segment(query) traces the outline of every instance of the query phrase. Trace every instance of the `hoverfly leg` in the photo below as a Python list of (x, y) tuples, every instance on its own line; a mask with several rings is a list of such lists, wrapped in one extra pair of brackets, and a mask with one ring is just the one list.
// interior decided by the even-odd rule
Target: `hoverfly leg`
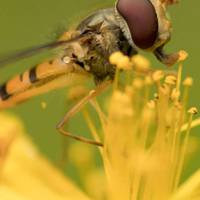
[(179, 57), (179, 53), (166, 54), (164, 51), (162, 46), (158, 48), (154, 51), (154, 54), (157, 58), (159, 60), (164, 64), (168, 66), (172, 66), (173, 65), (178, 61)]
[(72, 117), (78, 112), (82, 109), (81, 108), (104, 91), (108, 86), (109, 84), (110, 86), (110, 81), (106, 82), (105, 82), (98, 86), (97, 87), (96, 89), (92, 90), (76, 104), (67, 112), (63, 118), (56, 127), (59, 132), (64, 135), (79, 141), (90, 144), (99, 146), (103, 146), (104, 145), (100, 142), (99, 142), (85, 138), (85, 137), (78, 136), (71, 133), (65, 130), (64, 131), (64, 126), (69, 120)]

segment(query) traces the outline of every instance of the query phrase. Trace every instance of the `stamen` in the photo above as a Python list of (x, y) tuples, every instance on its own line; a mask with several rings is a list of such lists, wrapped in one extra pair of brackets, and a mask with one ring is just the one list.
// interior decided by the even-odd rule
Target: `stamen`
[(160, 70), (155, 71), (152, 75), (152, 77), (153, 81), (158, 82), (162, 79), (164, 78), (164, 72)]
[(134, 68), (136, 68), (136, 70), (141, 71), (146, 71), (150, 69), (150, 64), (149, 60), (144, 57), (145, 56), (139, 55), (134, 55), (131, 59), (132, 65), (133, 63)]
[(165, 78), (165, 83), (172, 86), (176, 85), (177, 78), (174, 76), (170, 75)]
[(198, 111), (197, 112), (197, 108), (193, 107), (188, 110), (189, 116), (187, 129), (185, 135), (182, 146), (180, 152), (180, 156), (178, 164), (176, 176), (175, 180), (175, 184), (174, 188), (176, 189), (179, 183), (181, 174), (183, 167), (184, 162), (187, 148), (189, 139), (189, 137), (191, 129), (192, 121), (194, 113), (195, 115)]
[(189, 86), (189, 87), (193, 85), (193, 79), (191, 77), (187, 77), (183, 82), (184, 87), (185, 86)]

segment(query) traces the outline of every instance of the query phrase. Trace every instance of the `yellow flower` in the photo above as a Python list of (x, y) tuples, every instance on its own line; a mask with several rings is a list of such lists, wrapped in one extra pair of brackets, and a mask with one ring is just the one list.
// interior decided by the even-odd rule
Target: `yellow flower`
[[(102, 138), (104, 146), (99, 148), (101, 157), (103, 161), (103, 167), (99, 166), (95, 166), (95, 159), (94, 152), (90, 152), (90, 148), (80, 143), (73, 144), (69, 147), (68, 158), (79, 170), (79, 175), (82, 180), (83, 188), (89, 197), (84, 194), (76, 187), (72, 183), (72, 181), (65, 177), (37, 151), (25, 134), (22, 125), (14, 117), (4, 114), (0, 114), (0, 162), (1, 166), (0, 189), (0, 197), (4, 200), (28, 200), (45, 199), (60, 200), (64, 199), (77, 200), (104, 200), (181, 200), (191, 200), (199, 198), (200, 171), (198, 171), (190, 178), (180, 185), (180, 180), (183, 173), (183, 167), (186, 161), (186, 157), (191, 136), (190, 135), (191, 128), (200, 125), (200, 119), (192, 120), (198, 109), (194, 107), (187, 109), (187, 105), (189, 88), (192, 84), (191, 78), (186, 81), (181, 86), (181, 78), (182, 66), (180, 64), (177, 77), (167, 75), (162, 71), (154, 71), (149, 68), (148, 73), (142, 76), (129, 71), (131, 75), (131, 81), (127, 81), (119, 87), (114, 87), (108, 99), (106, 100), (107, 108), (101, 109), (101, 107), (95, 99), (90, 102), (95, 108), (100, 119), (101, 129), (97, 129), (89, 113), (86, 108), (83, 113), (86, 121), (92, 133), (97, 139)], [(111, 59), (112, 63), (118, 66), (122, 66), (122, 60), (124, 55), (118, 52)], [(119, 73), (117, 73), (115, 79), (115, 84), (118, 84), (119, 78)], [(126, 61), (123, 65), (126, 70)], [(156, 93), (155, 97), (150, 94)], [(106, 110), (105, 114), (102, 110)]]
[[(61, 172), (41, 155), (32, 144), (29, 138), (25, 135), (22, 124), (14, 117), (7, 114), (0, 113), (0, 120), (1, 124), (0, 129), (0, 147), (4, 146), (7, 150), (4, 156), (4, 162), (1, 162), (0, 187), (0, 200), (36, 200), (40, 199), (57, 200), (67, 199), (74, 200), (88, 200), (89, 198), (76, 188), (70, 180), (63, 176)], [(8, 142), (12, 137), (12, 143)], [(5, 144), (9, 145), (6, 147), (3, 145)]]
[[(185, 98), (185, 91), (188, 90), (188, 84), (183, 84), (183, 97), (181, 94), (181, 79), (182, 65), (179, 65), (178, 77), (167, 75), (161, 70), (153, 72), (144, 76), (144, 82), (139, 75), (134, 78), (131, 85), (129, 84), (122, 88), (115, 88), (110, 99), (110, 105), (107, 111), (106, 125), (104, 129), (104, 144), (102, 158), (103, 156), (104, 166), (108, 184), (107, 199), (112, 200), (130, 199), (137, 200), (142, 200), (149, 199), (158, 200), (178, 199), (186, 190), (180, 187), (180, 179), (182, 174), (187, 152), (187, 147), (190, 140), (190, 131), (195, 122), (199, 126), (199, 120), (193, 120), (193, 115), (197, 113), (197, 109), (193, 107), (187, 113), (187, 98)], [(147, 87), (143, 87), (142, 82), (149, 83), (150, 75), (157, 88), (157, 98), (152, 101), (148, 91), (153, 87), (152, 82)], [(189, 190), (191, 193), (187, 196), (197, 195), (200, 191), (196, 188), (198, 184), (194, 184), (195, 188)], [(180, 60), (184, 60), (185, 58), (182, 53)], [(115, 55), (116, 66), (118, 60)], [(164, 83), (161, 82), (164, 77), (165, 79)], [(139, 65), (143, 62), (139, 60)], [(184, 183), (187, 185), (187, 181)]]

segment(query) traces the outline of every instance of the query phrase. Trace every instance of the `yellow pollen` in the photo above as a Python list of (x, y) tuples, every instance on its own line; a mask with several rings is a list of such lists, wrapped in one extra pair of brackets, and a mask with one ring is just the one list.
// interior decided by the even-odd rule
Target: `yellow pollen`
[(188, 113), (193, 114), (197, 114), (198, 112), (197, 108), (195, 107), (193, 107), (189, 109), (188, 112)]
[(170, 75), (165, 78), (165, 83), (169, 85), (176, 85), (177, 78), (174, 76)]
[(191, 77), (187, 77), (183, 82), (184, 87), (185, 86), (189, 86), (189, 87), (193, 85), (193, 79)]
[(158, 70), (154, 72), (152, 76), (152, 79), (156, 82), (160, 81), (164, 76), (164, 72), (160, 70)]
[(122, 53), (118, 51), (119, 52), (115, 52), (112, 54), (111, 55), (109, 59), (110, 63), (114, 65), (118, 65), (117, 64), (121, 58), (122, 56), (123, 58), (123, 54)]
[(182, 50), (180, 51), (179, 52), (179, 60), (177, 61), (181, 62), (185, 60), (188, 56), (188, 53), (186, 51)]
[(117, 68), (125, 70), (130, 70), (132, 69), (132, 65), (128, 56), (123, 55), (121, 52), (116, 52), (112, 54), (109, 59), (110, 63), (117, 66)]

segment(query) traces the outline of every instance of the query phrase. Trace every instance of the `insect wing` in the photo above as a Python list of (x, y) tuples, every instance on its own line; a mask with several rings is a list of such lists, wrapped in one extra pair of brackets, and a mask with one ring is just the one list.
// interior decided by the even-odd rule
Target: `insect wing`
[(1, 68), (7, 65), (15, 62), (22, 59), (30, 57), (48, 50), (52, 50), (57, 48), (61, 48), (71, 43), (76, 41), (82, 37), (82, 35), (78, 35), (77, 37), (67, 40), (62, 40), (45, 44), (40, 45), (30, 48), (17, 52), (13, 53), (8, 55), (0, 56), (0, 68)]
[[(88, 73), (78, 64), (72, 60), (68, 63), (64, 62), (62, 58), (59, 56), (51, 60), (46, 61), (31, 68), (23, 73), (12, 78), (5, 83), (0, 86), (0, 110), (9, 107), (11, 107), (28, 99), (32, 97), (49, 91), (55, 89), (68, 86), (75, 83), (75, 82), (79, 82), (88, 77)], [(1, 61), (1, 64), (7, 64), (15, 61), (21, 58), (34, 55), (39, 52), (43, 51), (63, 47), (61, 48), (66, 48), (69, 43), (76, 49), (78, 45), (79, 51), (85, 52), (83, 44), (86, 38), (87, 41), (88, 37), (86, 33), (86, 35), (80, 35), (69, 40), (63, 40), (53, 43), (33, 48), (22, 52), (17, 54), (14, 54)]]

